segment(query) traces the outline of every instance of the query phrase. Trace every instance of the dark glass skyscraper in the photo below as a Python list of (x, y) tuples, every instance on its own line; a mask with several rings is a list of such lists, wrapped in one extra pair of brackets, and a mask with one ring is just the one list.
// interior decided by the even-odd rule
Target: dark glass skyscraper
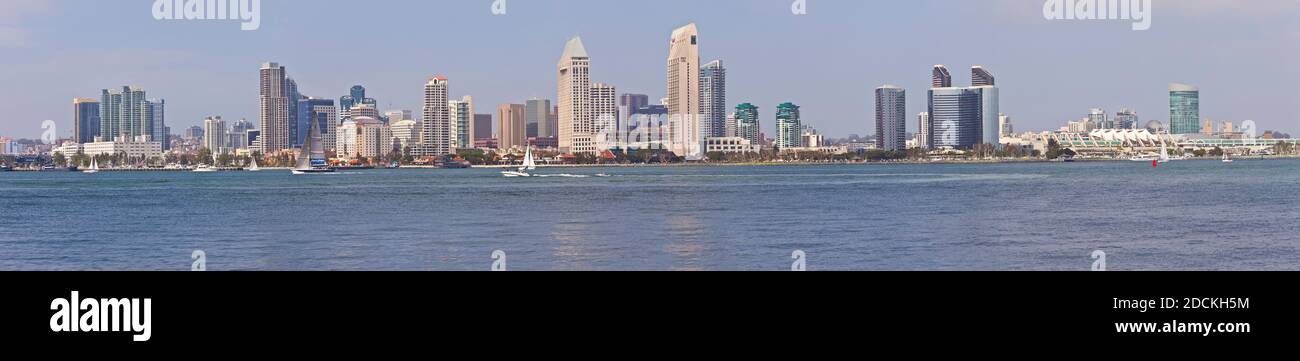
[(1190, 85), (1180, 84), (1171, 84), (1169, 88), (1170, 98), (1170, 120), (1169, 129), (1171, 134), (1193, 134), (1198, 133), (1200, 129), (1199, 100), (1199, 89)]
[(930, 125), (930, 138), (931, 147), (940, 148), (969, 149), (982, 142), (983, 134), (983, 91), (990, 88), (973, 88), (938, 88), (929, 90), (929, 102), (928, 109)]
[(322, 130), (322, 134), (329, 134), (328, 130), (332, 129), (333, 123), (336, 119), (329, 119), (335, 115), (331, 113), (317, 111), (316, 106), (325, 106), (329, 107), (334, 105), (334, 101), (330, 99), (307, 98), (309, 99), (301, 99), (295, 102), (295, 109), (297, 109), (295, 128), (293, 133), (297, 136), (293, 140), (292, 146), (296, 148), (303, 145), (310, 130), (311, 121), (316, 121), (318, 127)]
[(995, 77), (981, 66), (974, 66), (972, 69), (972, 86), (978, 87), (981, 86), (995, 86)]
[(80, 98), (74, 100), (74, 141), (78, 143), (88, 143), (93, 142), (95, 137), (100, 135), (100, 112), (99, 103), (96, 99)]

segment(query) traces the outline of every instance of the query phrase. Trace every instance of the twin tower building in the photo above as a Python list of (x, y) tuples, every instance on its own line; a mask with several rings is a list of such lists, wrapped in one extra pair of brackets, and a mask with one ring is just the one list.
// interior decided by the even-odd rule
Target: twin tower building
[[(926, 149), (970, 149), (980, 144), (999, 145), (1001, 134), (1001, 128), (998, 90), (994, 76), (980, 65), (971, 68), (972, 78), (971, 85), (967, 87), (953, 87), (951, 72), (943, 65), (936, 65), (933, 70), (931, 87), (928, 92), (927, 112), (919, 113), (916, 147)], [(876, 112), (877, 147), (887, 150), (907, 150), (906, 127), (908, 115), (906, 111), (906, 90), (894, 85), (885, 85), (876, 89)]]

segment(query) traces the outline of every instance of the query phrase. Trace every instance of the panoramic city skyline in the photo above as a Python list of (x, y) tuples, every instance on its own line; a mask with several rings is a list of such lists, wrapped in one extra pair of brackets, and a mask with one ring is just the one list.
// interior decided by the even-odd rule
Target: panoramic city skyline
[[(1013, 118), (1018, 131), (1056, 129), (1098, 107), (1113, 115), (1124, 107), (1135, 110), (1142, 123), (1152, 120), (1168, 123), (1168, 84), (1185, 83), (1201, 89), (1200, 117), (1220, 121), (1254, 120), (1261, 130), (1297, 131), (1300, 110), (1271, 106), (1300, 100), (1300, 93), (1288, 85), (1300, 78), (1294, 68), (1272, 66), (1298, 57), (1296, 48), (1275, 45), (1300, 40), (1299, 21), (1272, 13), (1300, 7), (1284, 2), (1234, 4), (1218, 1), (1155, 3), (1153, 28), (1138, 33), (1117, 22), (1048, 21), (1042, 17), (1042, 1), (923, 1), (883, 4), (810, 2), (807, 15), (791, 15), (789, 1), (656, 2), (626, 17), (624, 6), (597, 1), (511, 2), (505, 15), (492, 15), (489, 2), (380, 2), (371, 7), (350, 7), (346, 18), (323, 0), (314, 8), (294, 7), (291, 2), (263, 2), (261, 29), (244, 32), (227, 22), (161, 21), (152, 19), (148, 1), (116, 3), (24, 0), (13, 4), (14, 11), (0, 17), (0, 46), (17, 55), (0, 60), (5, 80), (24, 86), (0, 89), (0, 95), (21, 105), (0, 121), (0, 135), (37, 138), (42, 120), (55, 120), (61, 137), (72, 137), (72, 99), (96, 97), (102, 89), (138, 86), (167, 102), (167, 124), (175, 135), (211, 116), (259, 122), (256, 66), (268, 62), (280, 62), (305, 94), (332, 100), (347, 94), (352, 85), (364, 85), (379, 102), (379, 111), (421, 109), (422, 84), (433, 74), (445, 75), (452, 84), (450, 98), (472, 95), (484, 114), (493, 106), (539, 98), (556, 103), (554, 62), (567, 40), (580, 35), (594, 63), (591, 79), (617, 87), (619, 94), (648, 94), (652, 104), (665, 97), (663, 60), (672, 30), (693, 23), (699, 25), (701, 63), (720, 59), (727, 64), (727, 110), (746, 102), (765, 110), (758, 119), (769, 139), (775, 136), (777, 104), (798, 103), (803, 123), (834, 137), (875, 134), (874, 89), (887, 83), (910, 90), (906, 102), (911, 117), (924, 110), (931, 66), (948, 64), (959, 86), (967, 86), (968, 67), (980, 64), (998, 77), (1002, 112)], [(421, 9), (456, 15), (443, 19), (453, 35), (431, 45), (418, 40), (428, 31), (415, 16)], [(984, 37), (957, 36), (917, 24), (929, 18)], [(101, 43), (80, 41), (92, 30), (100, 37), (148, 37), (156, 41)], [(332, 25), (356, 18), (383, 18), (383, 26), (354, 28)], [(847, 34), (872, 41), (838, 42), (825, 34)], [(886, 38), (868, 36), (886, 33), (905, 34)], [(908, 122), (907, 132), (917, 132), (915, 122)], [(89, 12), (103, 15), (84, 21)]]

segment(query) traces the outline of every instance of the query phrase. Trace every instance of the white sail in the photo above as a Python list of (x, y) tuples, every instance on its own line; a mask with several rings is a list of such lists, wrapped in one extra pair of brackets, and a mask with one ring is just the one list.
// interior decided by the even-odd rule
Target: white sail
[(530, 171), (536, 169), (536, 164), (531, 151), (531, 147), (529, 147), (526, 152), (526, 155), (521, 168), (520, 167), (521, 171)]
[(257, 171), (261, 170), (257, 163), (255, 157), (251, 158), (251, 164), (249, 168), (250, 171)]

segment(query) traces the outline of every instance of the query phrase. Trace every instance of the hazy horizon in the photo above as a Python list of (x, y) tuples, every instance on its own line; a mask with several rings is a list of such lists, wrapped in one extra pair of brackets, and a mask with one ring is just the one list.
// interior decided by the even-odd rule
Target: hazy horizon
[[(802, 106), (803, 121), (832, 137), (874, 134), (874, 88), (891, 83), (907, 88), (909, 114), (923, 112), (933, 64), (947, 64), (958, 86), (970, 84), (969, 67), (980, 64), (997, 76), (1002, 112), (1012, 117), (1017, 130), (1053, 130), (1087, 115), (1090, 108), (1104, 108), (1111, 117), (1122, 108), (1134, 108), (1143, 121), (1168, 119), (1168, 84), (1188, 83), (1201, 89), (1201, 117), (1221, 121), (1255, 120), (1259, 129), (1300, 134), (1299, 71), (1294, 65), (1300, 56), (1300, 2), (1208, 0), (1154, 1), (1152, 29), (1133, 32), (1129, 20), (1069, 21), (1043, 18), (1043, 0), (970, 0), (864, 1), (807, 0), (807, 15), (791, 14), (791, 0), (639, 1), (561, 0), (508, 1), (505, 15), (492, 15), (492, 1), (415, 1), (263, 0), (260, 30), (241, 31), (238, 21), (158, 21), (152, 15), (153, 0), (6, 0), (6, 12), (0, 15), (0, 75), (6, 85), (0, 94), (8, 111), (0, 120), (0, 135), (36, 139), (46, 118), (57, 122), (61, 138), (72, 134), (72, 98), (98, 98), (100, 90), (138, 84), (153, 98), (167, 99), (167, 123), (176, 135), (210, 115), (257, 122), (257, 70), (264, 61), (284, 64), (304, 95), (338, 100), (354, 84), (364, 85), (383, 111), (401, 109), (419, 112), (422, 86), (429, 75), (448, 75), (452, 99), (473, 95), (477, 113), (492, 114), (497, 104), (556, 98), (555, 66), (566, 40), (580, 34), (592, 59), (592, 81), (613, 84), (622, 93), (648, 94), (653, 102), (664, 96), (669, 33), (675, 28), (694, 21), (700, 28), (701, 63), (721, 58), (728, 68), (728, 108), (747, 102), (759, 105), (764, 133), (773, 134), (775, 105), (789, 101)], [(907, 132), (916, 132), (915, 119), (909, 119)]]

